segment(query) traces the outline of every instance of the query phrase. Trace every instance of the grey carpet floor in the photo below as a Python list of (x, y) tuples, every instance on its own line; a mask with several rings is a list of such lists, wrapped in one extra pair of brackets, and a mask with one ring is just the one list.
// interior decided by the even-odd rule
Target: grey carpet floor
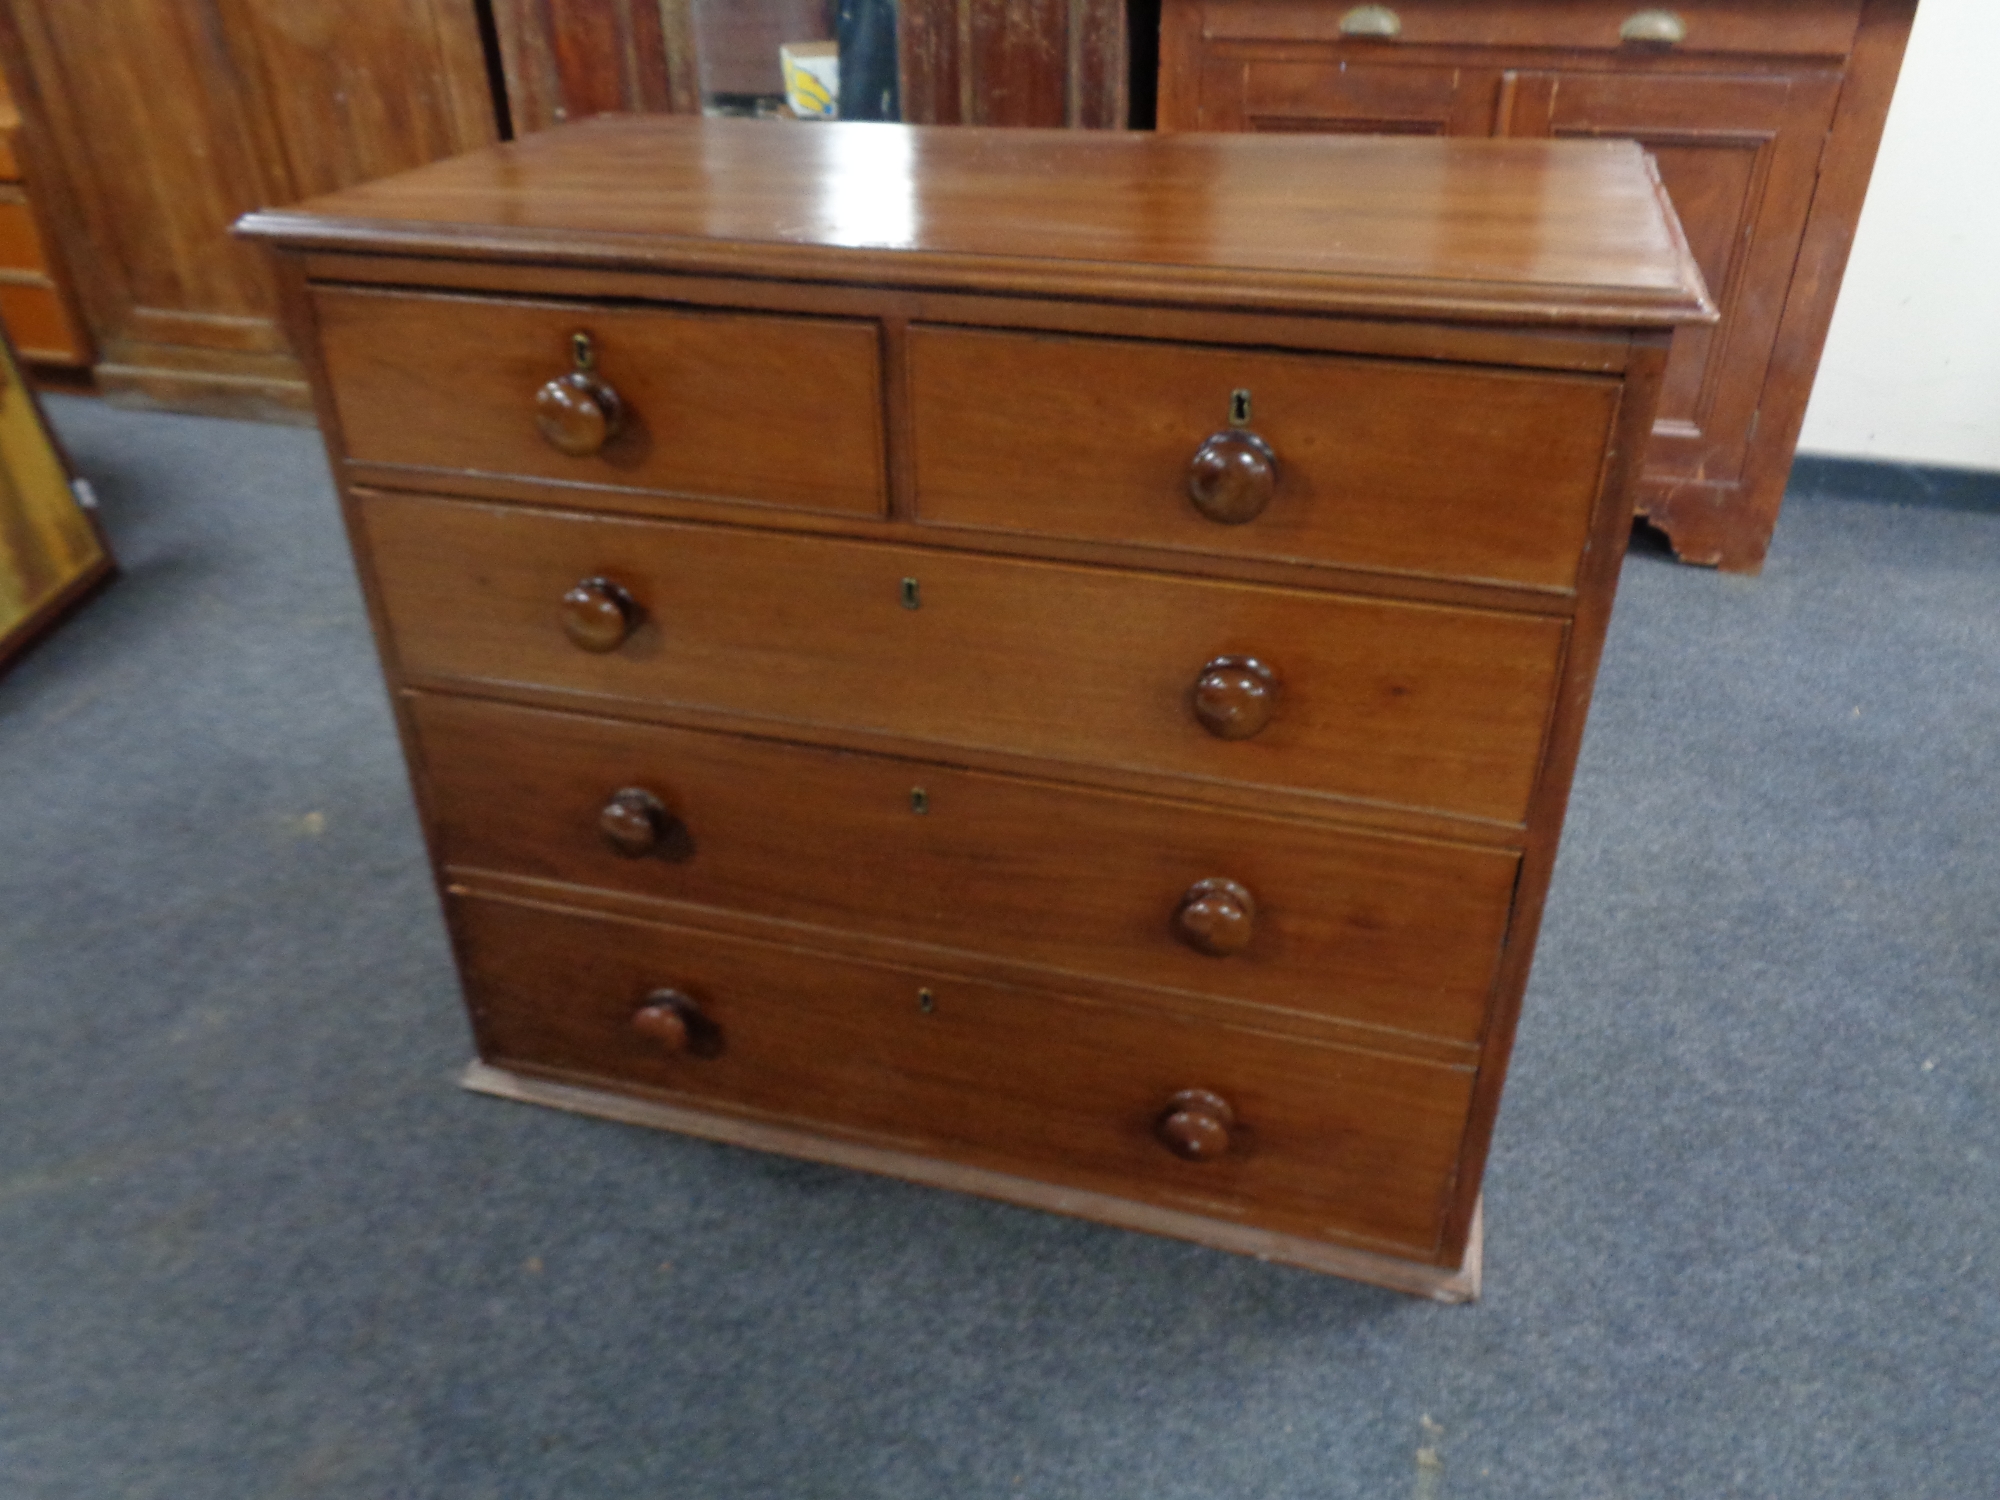
[(469, 1044), (366, 631), (314, 434), (54, 401), (53, 414), (99, 494), (126, 576), (0, 681), (0, 1500), (281, 1497), (1103, 1497), (1446, 1497), (1993, 1496), (2000, 1478), (2000, 513), (1795, 496), (1762, 579), (1741, 580), (1630, 556), (1489, 1177), (1487, 1297), (1457, 1310), (1136, 1234), (464, 1094), (453, 1085)]

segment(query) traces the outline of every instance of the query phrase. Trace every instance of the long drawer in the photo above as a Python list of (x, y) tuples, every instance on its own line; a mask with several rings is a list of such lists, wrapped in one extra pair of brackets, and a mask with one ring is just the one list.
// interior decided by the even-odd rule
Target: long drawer
[[(1469, 1102), (1472, 1072), (895, 967), (837, 960), (796, 949), (459, 893), (450, 907), (481, 1056), (495, 1064), (663, 1093), (686, 1101), (1296, 1234), (1342, 1240), (1434, 1261)], [(1170, 1117), (1191, 1115), (1206, 1159), (1184, 1160), (1163, 1142)], [(1219, 1132), (1213, 1105), (1186, 1097), (1193, 1090), (1221, 1101), (1228, 1114)], [(662, 1011), (681, 1018), (672, 1038), (657, 1023)]]
[[(1640, 0), (1428, 0), (1396, 0), (1388, 6), (1354, 6), (1322, 0), (1233, 0), (1203, 7), (1204, 35), (1212, 40), (1233, 39), (1285, 42), (1347, 40), (1368, 60), (1393, 62), (1400, 47), (1416, 45), (1592, 49), (1638, 57), (1707, 53), (1842, 57), (1852, 50), (1863, 0), (1799, 0), (1751, 5), (1738, 0), (1675, 0), (1663, 7)], [(1354, 11), (1391, 12), (1397, 25), (1395, 36), (1347, 35)]]
[[(363, 463), (753, 503), (770, 507), (879, 515), (885, 506), (880, 363), (876, 325), (856, 320), (321, 287), (314, 291), (315, 311), (348, 458)], [(574, 371), (578, 333), (590, 339), (591, 378), (608, 382), (620, 400), (620, 428), (594, 453), (559, 452), (538, 428), (537, 392)]]
[(1512, 901), (1518, 857), (1510, 851), (1346, 832), (874, 756), (419, 694), (411, 702), (440, 856), (454, 875), (492, 870), (986, 954), (1061, 971), (1212, 996), (1470, 1043), (1479, 1040)]
[[(1518, 824), (1526, 815), (1562, 657), (1566, 626), (1552, 618), (708, 526), (607, 518), (403, 495), (363, 494), (362, 517), (402, 668), (420, 683), (542, 687), (638, 705), (710, 709), (787, 725), (843, 728), (923, 742), (1375, 801)], [(612, 650), (581, 650), (566, 633), (564, 597), (615, 598), (633, 625)]]
[[(1338, 564), (1378, 570), (1571, 589), (1583, 554), (1620, 387), (1601, 378), (1122, 340), (921, 327), (908, 336), (919, 519), (943, 525), (1168, 547), (1189, 552)], [(1256, 493), (1253, 518), (1212, 519), (1190, 500), (1190, 475), (1218, 434), (1227, 442), (1240, 430), (1267, 445), (1275, 482)]]

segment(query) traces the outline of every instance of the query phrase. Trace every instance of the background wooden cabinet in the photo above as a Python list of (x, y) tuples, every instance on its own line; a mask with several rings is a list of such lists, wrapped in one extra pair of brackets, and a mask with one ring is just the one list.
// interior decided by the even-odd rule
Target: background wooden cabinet
[(1636, 46), (1619, 35), (1639, 6), (1586, 0), (1562, 6), (1542, 0), (1409, 0), (1391, 9), (1401, 28), (1393, 38), (1348, 35), (1353, 8), (1320, 0), (1165, 0), (1162, 39), (1161, 128), (1635, 138), (1653, 152), (1723, 318), (1719, 325), (1679, 335), (1641, 488), (1640, 505), (1686, 559), (1754, 572), (1765, 556), (1916, 0), (1686, 0), (1672, 12), (1687, 33), (1675, 46)]
[[(806, 27), (827, 35), (834, 7), (811, 0), (492, 0), (513, 128), (520, 133), (604, 111), (697, 112), (704, 92), (745, 80), (760, 46), (774, 56), (777, 29)], [(899, 0), (898, 16), (902, 118), (911, 122), (1120, 128), (1127, 124), (1129, 59), (1126, 0)]]
[(24, 163), (77, 278), (79, 298), (99, 346), (98, 381), (108, 395), (136, 395), (183, 407), (304, 417), (309, 405), (303, 374), (275, 323), (276, 298), (261, 256), (230, 238), (229, 226), (243, 213), (421, 164), (495, 139), (491, 97), (473, 0), (93, 0), (0, 0), (0, 56), (24, 116)]

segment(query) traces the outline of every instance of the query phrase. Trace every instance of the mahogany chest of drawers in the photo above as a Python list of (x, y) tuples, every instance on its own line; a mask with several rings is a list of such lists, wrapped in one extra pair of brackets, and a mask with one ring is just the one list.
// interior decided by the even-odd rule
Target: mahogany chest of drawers
[(479, 1043), (474, 1087), (989, 1194), (1450, 1298), (1476, 1289), (1478, 1188), (1672, 327), (1713, 315), (1650, 164), (1629, 144), (1178, 138), (661, 119), (595, 120), (244, 222), (274, 246), (293, 333), (309, 364)]

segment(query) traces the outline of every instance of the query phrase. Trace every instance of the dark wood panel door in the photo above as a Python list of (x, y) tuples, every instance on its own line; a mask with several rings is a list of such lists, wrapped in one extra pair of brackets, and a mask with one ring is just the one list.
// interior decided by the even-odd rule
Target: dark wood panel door
[[(816, 0), (493, 0), (513, 128), (523, 134), (606, 111), (700, 113), (704, 94), (746, 97), (772, 89), (776, 42), (830, 34), (834, 8)], [(897, 14), (901, 117), (913, 123), (1122, 128), (1127, 117), (1128, 53), (1124, 0), (901, 0)]]
[(100, 355), (96, 378), (106, 390), (177, 406), (250, 415), (303, 411), (310, 403), (304, 376), (276, 324), (277, 294), (263, 253), (230, 235), (231, 224), (250, 211), (386, 175), (491, 142), (495, 132), (477, 24), (470, 0), (108, 0), (86, 6), (46, 0), (0, 0), (0, 52), (24, 118), (23, 138), (40, 208), (71, 272)]
[(1503, 132), (1513, 135), (1637, 139), (1653, 154), (1722, 317), (1714, 327), (1683, 329), (1676, 338), (1648, 463), (1648, 473), (1713, 483), (1733, 481), (1742, 474), (1784, 305), (1783, 295), (1804, 235), (1821, 153), (1841, 84), (1833, 71), (1732, 76), (1565, 71), (1509, 75)]

